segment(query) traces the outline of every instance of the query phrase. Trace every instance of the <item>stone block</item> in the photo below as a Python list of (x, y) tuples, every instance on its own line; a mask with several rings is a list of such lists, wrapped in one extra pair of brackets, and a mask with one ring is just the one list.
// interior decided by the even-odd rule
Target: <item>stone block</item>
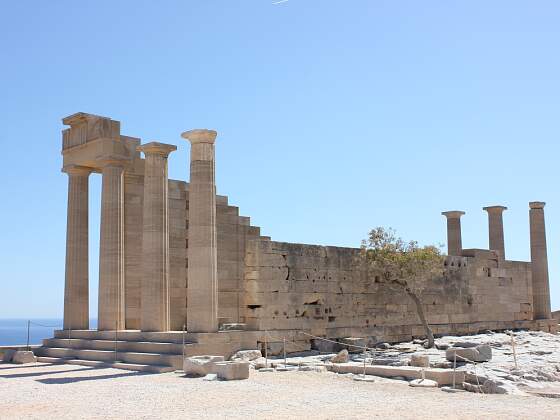
[(427, 379), (416, 379), (409, 382), (409, 386), (413, 387), (430, 388), (437, 388), (439, 384), (435, 381)]
[(16, 364), (21, 364), (34, 363), (38, 360), (32, 351), (16, 351), (14, 355), (13, 354), (12, 362)]
[(249, 371), (250, 363), (245, 361), (229, 361), (227, 362), (220, 362), (214, 363), (212, 368), (213, 372), (217, 374), (219, 379), (224, 380), (241, 380), (249, 378)]
[[(372, 366), (366, 366), (366, 374), (385, 377), (403, 377), (409, 379), (422, 379), (423, 374), (426, 379), (435, 381), (441, 386), (453, 384), (454, 376), (456, 383), (461, 383), (465, 381), (465, 372), (457, 370), (455, 373), (452, 369), (424, 368), (408, 366)], [(363, 374), (363, 365), (359, 364), (334, 364), (327, 367), (329, 370), (339, 373), (346, 373)]]
[(410, 362), (410, 366), (421, 367), (429, 367), (430, 365), (429, 356), (425, 355), (413, 354), (411, 357)]
[(325, 353), (336, 353), (340, 351), (341, 349), (341, 344), (330, 341), (326, 341), (318, 339), (313, 339), (311, 344), (311, 348), (320, 352)]
[(260, 350), (242, 350), (237, 352), (229, 359), (232, 361), (250, 361), (261, 358), (262, 354)]
[(363, 347), (367, 347), (368, 343), (368, 339), (361, 337), (348, 337), (346, 338), (341, 338), (339, 341), (342, 348), (346, 348), (349, 353), (363, 353), (364, 350)]
[(467, 348), (455, 347), (450, 348), (446, 350), (446, 358), (450, 361), (454, 361), (456, 355), (457, 361), (462, 362), (468, 361), (477, 362), (484, 362), (488, 361), (492, 359), (492, 351), (490, 345), (479, 345), (479, 346)]
[(347, 349), (343, 349), (336, 355), (332, 357), (330, 361), (333, 363), (347, 363), (349, 360), (349, 354)]
[(184, 359), (183, 368), (185, 375), (190, 376), (198, 376), (203, 377), (210, 373), (217, 373), (213, 371), (213, 367), (215, 363), (225, 361), (223, 356), (204, 355), (202, 356), (198, 356), (188, 357)]
[(16, 352), (17, 351), (12, 349), (8, 349), (4, 351), (2, 359), (3, 362), (8, 363), (12, 362), (14, 356)]

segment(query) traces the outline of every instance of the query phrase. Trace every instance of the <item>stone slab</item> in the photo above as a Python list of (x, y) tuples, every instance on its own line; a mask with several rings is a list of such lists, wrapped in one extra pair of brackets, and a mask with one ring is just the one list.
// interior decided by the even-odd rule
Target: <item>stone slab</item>
[(2, 361), (6, 363), (8, 363), (12, 362), (13, 356), (14, 356), (16, 352), (17, 351), (12, 349), (9, 349), (5, 350), (2, 357)]
[(32, 351), (16, 351), (14, 355), (13, 354), (12, 362), (16, 364), (22, 364), (33, 363), (37, 362), (37, 358), (36, 357)]
[(205, 376), (210, 373), (214, 373), (213, 368), (215, 363), (224, 361), (224, 356), (206, 355), (202, 356), (196, 356), (188, 357), (184, 359), (183, 369), (186, 376)]
[(227, 362), (220, 362), (214, 363), (212, 367), (213, 373), (217, 374), (219, 379), (224, 380), (241, 380), (249, 378), (249, 371), (250, 363), (243, 361), (229, 361)]

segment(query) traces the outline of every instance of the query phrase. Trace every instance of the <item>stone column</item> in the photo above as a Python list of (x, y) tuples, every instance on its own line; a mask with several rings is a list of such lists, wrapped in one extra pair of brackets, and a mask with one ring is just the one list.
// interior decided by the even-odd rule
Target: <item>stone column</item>
[(214, 332), (218, 330), (218, 295), (217, 262), (216, 204), (214, 143), (217, 133), (211, 130), (202, 129), (185, 132), (181, 136), (191, 142), (190, 182), (189, 187), (188, 268), (187, 311), (187, 328), (189, 332)]
[(91, 169), (79, 166), (70, 166), (62, 169), (68, 174), (67, 232), (66, 245), (65, 282), (64, 303), (64, 312), (63, 329), (68, 330), (85, 330), (89, 329), (89, 308), (88, 247), (88, 185)]
[(448, 211), (441, 214), (447, 218), (447, 229), (448, 251), (448, 256), (462, 256), (462, 243), (461, 226), (461, 222), (460, 218), (465, 214), (465, 212), (459, 211)]
[(168, 154), (177, 149), (174, 145), (152, 142), (137, 148), (145, 154), (143, 219), (142, 260), (141, 308), (141, 316), (140, 327), (142, 331), (169, 331), (170, 326), (169, 303), (169, 232), (168, 209)]
[(504, 233), (503, 224), (503, 211), (507, 210), (507, 207), (501, 206), (491, 206), (489, 207), (485, 207), (482, 209), (488, 212), (489, 228), (489, 249), (498, 252), (501, 258), (505, 259)]
[(101, 227), (99, 265), (98, 330), (104, 330), (125, 329), (124, 283), (124, 185), (123, 181), (124, 175), (124, 163), (119, 160), (105, 160), (100, 163), (102, 167)]
[(533, 305), (534, 319), (551, 319), (551, 310), (549, 286), (549, 280), (546, 237), (544, 210), (545, 202), (530, 202), (530, 232), (531, 254)]

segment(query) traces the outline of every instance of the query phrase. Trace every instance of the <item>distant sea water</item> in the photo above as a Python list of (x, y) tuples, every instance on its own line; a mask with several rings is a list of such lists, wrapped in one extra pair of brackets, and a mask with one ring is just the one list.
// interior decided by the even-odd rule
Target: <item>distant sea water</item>
[[(27, 343), (28, 319), (0, 319), (0, 345), (24, 345)], [(62, 319), (52, 318), (37, 318), (30, 319), (29, 338), (30, 344), (42, 344), (43, 339), (54, 337), (54, 330), (62, 329), (63, 322)], [(93, 329), (97, 328), (97, 319), (90, 319), (90, 328)]]

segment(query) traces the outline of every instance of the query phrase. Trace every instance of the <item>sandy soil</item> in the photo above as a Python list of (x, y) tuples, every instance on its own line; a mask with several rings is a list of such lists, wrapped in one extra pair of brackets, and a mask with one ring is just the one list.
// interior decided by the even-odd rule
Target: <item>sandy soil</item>
[(467, 419), (487, 417), (508, 419), (515, 418), (547, 419), (560, 418), (560, 399), (503, 395), (485, 395), (469, 393), (447, 394), (438, 389), (412, 389), (406, 383), (379, 378), (375, 383), (354, 382), (350, 376), (331, 373), (303, 372), (252, 372), (249, 381), (211, 382), (183, 377), (177, 373), (149, 374), (113, 369), (103, 369), (69, 365), (51, 365), (19, 366), (0, 363), (0, 419), (25, 418), (121, 418), (300, 418), (309, 416), (315, 419), (358, 418), (426, 418)]

